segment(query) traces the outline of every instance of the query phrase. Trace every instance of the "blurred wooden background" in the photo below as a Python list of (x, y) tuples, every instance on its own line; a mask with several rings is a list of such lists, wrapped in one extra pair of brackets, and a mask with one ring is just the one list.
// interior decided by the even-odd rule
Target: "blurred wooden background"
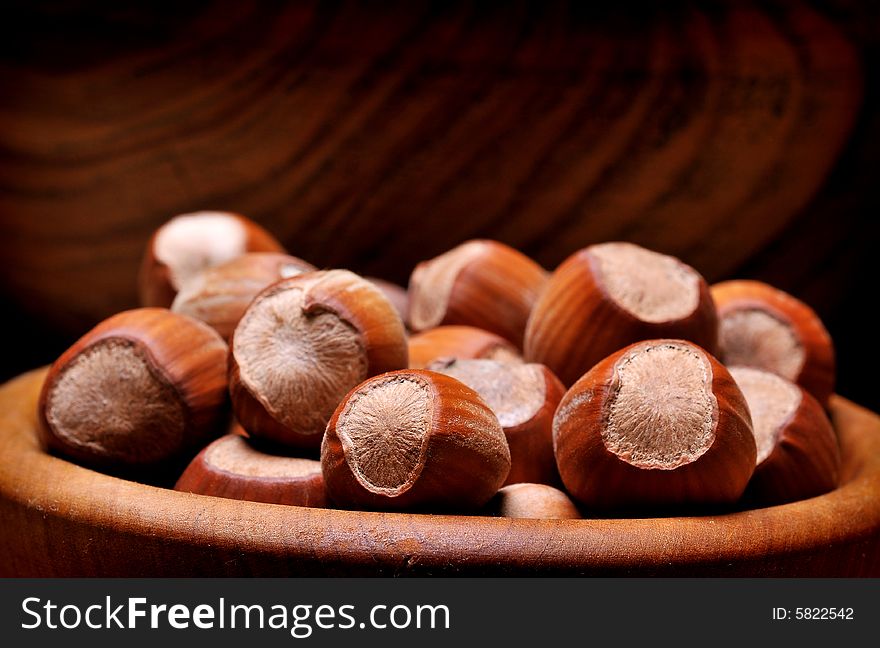
[(4, 307), (1, 379), (50, 360), (103, 316), (134, 305), (136, 268), (149, 232), (173, 214), (200, 209), (229, 209), (254, 217), (287, 244), (291, 252), (321, 266), (341, 266), (404, 283), (414, 264), (475, 235), (510, 242), (551, 269), (575, 249), (594, 242), (622, 238), (680, 256), (714, 281), (732, 277), (762, 278), (813, 304), (828, 324), (839, 348), (839, 392), (880, 411), (872, 368), (880, 361), (869, 311), (877, 292), (878, 194), (874, 186), (880, 149), (877, 72), (880, 11), (864, 2), (609, 3), (603, 10), (578, 2), (192, 2), (172, 13), (106, 1), (5, 3), (0, 33), (0, 303)]

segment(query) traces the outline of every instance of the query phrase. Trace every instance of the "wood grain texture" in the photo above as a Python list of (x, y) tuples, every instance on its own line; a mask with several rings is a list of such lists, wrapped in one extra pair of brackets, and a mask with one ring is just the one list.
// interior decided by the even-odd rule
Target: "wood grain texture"
[[(8, 19), (8, 40), (0, 51), (0, 84), (7, 89), (0, 103), (0, 279), (9, 297), (32, 313), (50, 315), (55, 326), (78, 333), (99, 318), (134, 304), (136, 265), (151, 231), (174, 213), (213, 208), (235, 210), (255, 218), (286, 243), (292, 253), (323, 267), (346, 267), (403, 282), (416, 263), (475, 236), (493, 236), (516, 246), (551, 268), (578, 247), (621, 237), (682, 257), (713, 281), (729, 274), (791, 224), (820, 186), (852, 128), (861, 97), (862, 72), (854, 46), (831, 21), (799, 1), (758, 4), (677, 3), (640, 12), (588, 9), (581, 3), (310, 3), (202, 2), (178, 13), (111, 10), (96, 0), (75, 5), (18, 6)], [(90, 285), (89, 292), (71, 291), (71, 285)]]
[(0, 569), (2, 576), (206, 576), (512, 574), (787, 576), (880, 576), (880, 417), (838, 396), (832, 400), (832, 419), (842, 441), (842, 486), (825, 496), (782, 506), (715, 516), (650, 519), (528, 520), (339, 511), (249, 503), (164, 490), (104, 476), (42, 453), (35, 438), (35, 404), (45, 370), (33, 371), (0, 387), (0, 454), (8, 459), (0, 464)]

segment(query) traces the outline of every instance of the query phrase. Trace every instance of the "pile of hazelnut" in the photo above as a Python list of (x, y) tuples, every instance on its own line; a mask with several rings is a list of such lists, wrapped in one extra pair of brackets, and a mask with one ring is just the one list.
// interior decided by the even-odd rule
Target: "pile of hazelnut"
[(825, 411), (835, 384), (832, 340), (816, 314), (802, 302), (770, 286), (755, 281), (730, 281), (710, 287), (698, 272), (677, 259), (622, 241), (593, 245), (576, 252), (551, 273), (509, 246), (489, 240), (472, 240), (415, 267), (407, 289), (344, 270), (322, 270), (287, 254), (272, 236), (249, 219), (222, 211), (175, 216), (152, 236), (142, 264), (140, 290), (143, 307), (109, 317), (75, 343), (50, 368), (38, 402), (42, 442), (49, 451), (100, 471), (195, 493), (288, 505), (557, 518), (773, 505), (815, 496), (837, 486), (840, 460), (837, 438)]

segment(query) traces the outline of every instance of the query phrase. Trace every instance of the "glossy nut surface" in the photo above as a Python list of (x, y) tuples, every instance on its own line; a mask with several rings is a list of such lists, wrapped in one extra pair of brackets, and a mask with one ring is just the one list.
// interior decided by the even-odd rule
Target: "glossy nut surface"
[(200, 321), (159, 308), (144, 308), (123, 312), (105, 320), (81, 338), (53, 363), (42, 389), (39, 408), (42, 442), (52, 451), (89, 466), (110, 472), (151, 480), (154, 472), (170, 468), (178, 461), (187, 460), (210, 439), (221, 434), (226, 425), (228, 410), (226, 371), (228, 347), (215, 331)]
[(554, 413), (566, 389), (546, 366), (535, 364), (513, 364), (484, 359), (450, 359), (438, 360), (429, 365), (428, 369), (456, 378), (476, 391), (496, 415), (506, 436), (511, 456), (511, 469), (505, 484), (530, 483), (561, 485), (553, 451), (552, 424)]
[(660, 510), (670, 507), (731, 504), (741, 496), (755, 468), (756, 448), (749, 411), (744, 396), (728, 372), (720, 363), (698, 346), (679, 340), (654, 340), (637, 343), (610, 355), (581, 378), (564, 396), (554, 418), (554, 444), (558, 468), (567, 491), (585, 506), (599, 510), (642, 508)]
[(745, 494), (746, 501), (753, 506), (775, 505), (821, 495), (835, 488), (839, 481), (841, 460), (837, 436), (821, 405), (804, 389), (771, 372), (748, 367), (731, 367), (730, 372), (745, 395), (751, 411), (758, 450), (756, 469)]
[(233, 408), (237, 419), (251, 436), (293, 447), (317, 448), (330, 416), (347, 392), (369, 376), (407, 366), (406, 334), (400, 317), (386, 297), (371, 283), (349, 271), (332, 270), (304, 274), (277, 282), (259, 294), (251, 304), (233, 334), (229, 363), (229, 381)]
[(190, 280), (176, 296), (170, 308), (174, 312), (182, 313), (203, 321), (213, 328), (226, 340), (230, 339), (239, 321), (257, 294), (275, 282), (307, 272), (317, 270), (314, 266), (301, 259), (284, 254), (269, 252), (254, 252), (244, 254), (230, 261), (207, 268)]
[(485, 330), (470, 326), (445, 325), (410, 335), (408, 340), (409, 356), (409, 368), (422, 369), (432, 362), (440, 358), (451, 358), (469, 359), (473, 358), (488, 359), (512, 363), (522, 362), (521, 354), (511, 343), (498, 335)]
[(239, 435), (230, 434), (213, 441), (195, 457), (177, 481), (174, 488), (179, 491), (226, 498), (268, 503), (310, 507), (325, 507), (326, 497), (320, 463), (313, 459), (277, 455), (264, 452)]
[(818, 315), (805, 303), (779, 289), (761, 282), (749, 280), (734, 280), (713, 285), (711, 289), (719, 314), (719, 358), (728, 365), (750, 366), (771, 371), (803, 387), (825, 407), (834, 390), (836, 370), (835, 352), (831, 337)]
[(492, 240), (471, 240), (439, 256), (417, 265), (411, 276), (409, 286), (409, 325), (416, 332), (446, 324), (474, 326), (497, 334), (511, 342), (518, 349), (522, 348), (526, 323), (532, 308), (547, 280), (548, 273), (533, 260), (507, 245)]
[(705, 280), (694, 270), (674, 257), (659, 254), (629, 243), (605, 243), (584, 248), (571, 256), (556, 269), (534, 307), (526, 329), (524, 355), (527, 361), (545, 364), (567, 385), (571, 385), (600, 360), (629, 344), (646, 339), (670, 338), (690, 340), (713, 353), (717, 342), (717, 315)]
[(510, 454), (505, 437), (497, 418), (477, 393), (459, 381), (439, 373), (420, 370), (403, 370), (384, 374), (366, 381), (350, 392), (336, 410), (327, 427), (321, 450), (321, 461), (328, 492), (332, 500), (341, 507), (380, 510), (433, 510), (463, 511), (478, 509), (493, 496), (505, 480), (510, 469)]
[(155, 231), (149, 240), (141, 262), (138, 280), (140, 302), (142, 306), (170, 307), (178, 291), (190, 280), (206, 268), (229, 261), (247, 252), (284, 252), (283, 246), (265, 229), (249, 218), (232, 212), (202, 211), (175, 216)]

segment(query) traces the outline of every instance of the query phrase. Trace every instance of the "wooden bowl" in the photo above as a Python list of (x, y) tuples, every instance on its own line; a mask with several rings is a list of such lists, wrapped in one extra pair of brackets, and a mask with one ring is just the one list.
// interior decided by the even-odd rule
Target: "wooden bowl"
[[(0, 84), (8, 97), (0, 114), (0, 172), (3, 180), (0, 285), (13, 306), (71, 337), (136, 302), (136, 268), (151, 232), (173, 214), (202, 209), (225, 209), (255, 218), (300, 257), (323, 267), (342, 267), (404, 283), (414, 265), (473, 237), (497, 237), (551, 268), (584, 244), (624, 238), (681, 257), (714, 282), (741, 270), (746, 262), (777, 286), (803, 288), (816, 279), (805, 270), (844, 246), (851, 270), (858, 238), (852, 220), (873, 187), (870, 156), (837, 172), (837, 190), (850, 202), (832, 203), (811, 217), (805, 207), (824, 182), (851, 133), (860, 107), (864, 75), (855, 38), (875, 22), (865, 10), (821, 11), (804, 2), (652, 3), (639, 12), (621, 3), (484, 3), (456, 0), (439, 3), (238, 3), (204, 0), (174, 12), (146, 6), (136, 11), (108, 12), (104, 0), (80, 0), (74, 3), (19, 3), (3, 19), (19, 37), (0, 51)], [(872, 122), (858, 132), (866, 148), (877, 142)], [(798, 255), (799, 264), (771, 261), (789, 258), (780, 247)], [(825, 263), (822, 286), (838, 264)], [(855, 232), (844, 245), (836, 232)]]
[(832, 399), (832, 419), (840, 436), (844, 466), (841, 486), (827, 495), (787, 505), (715, 516), (650, 519), (600, 519), (553, 521), (359, 512), (294, 507), (244, 502), (176, 492), (108, 477), (43, 453), (36, 440), (36, 404), (45, 369), (23, 374), (0, 388), (0, 576), (243, 576), (457, 574), (480, 575), (536, 574), (555, 575), (880, 576), (880, 417), (838, 396)]

